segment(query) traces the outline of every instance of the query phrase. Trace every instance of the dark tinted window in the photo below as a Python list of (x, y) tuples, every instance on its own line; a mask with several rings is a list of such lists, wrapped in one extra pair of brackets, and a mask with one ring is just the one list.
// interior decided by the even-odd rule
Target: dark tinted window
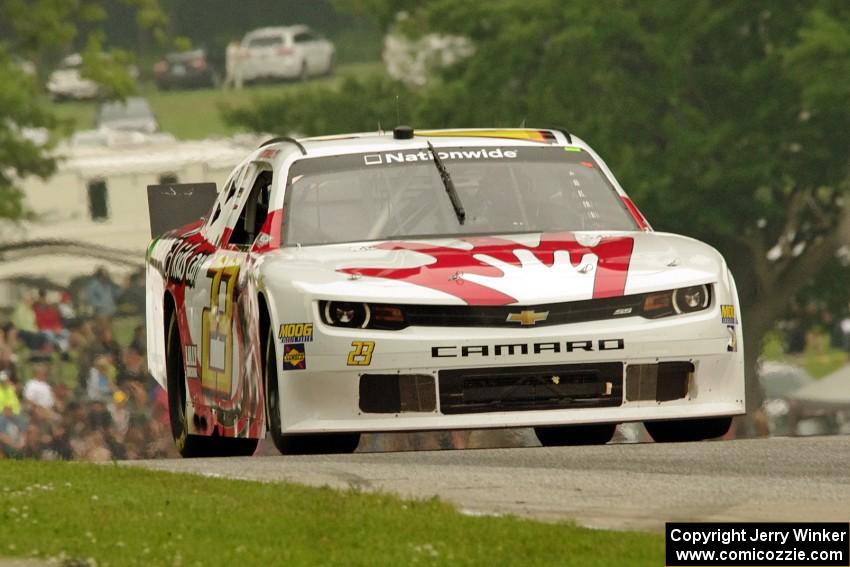
[(89, 182), (88, 187), (88, 195), (90, 216), (94, 220), (104, 220), (108, 218), (108, 198), (106, 182), (103, 180), (94, 180)]
[(277, 35), (273, 36), (262, 36), (256, 37), (249, 39), (248, 44), (249, 47), (273, 47), (281, 45), (283, 42), (282, 37)]
[(269, 200), (273, 175), (271, 171), (263, 171), (257, 177), (230, 238), (229, 243), (245, 247), (251, 245), (262, 227), (268, 214)]

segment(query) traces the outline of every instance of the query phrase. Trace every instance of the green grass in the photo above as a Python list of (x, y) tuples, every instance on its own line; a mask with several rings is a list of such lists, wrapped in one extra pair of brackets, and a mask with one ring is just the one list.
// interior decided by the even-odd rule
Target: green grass
[[(340, 64), (332, 76), (314, 79), (306, 83), (286, 82), (248, 86), (240, 90), (204, 89), (181, 91), (158, 91), (152, 86), (145, 87), (140, 94), (148, 99), (163, 131), (171, 133), (179, 139), (201, 139), (214, 135), (230, 135), (237, 131), (223, 122), (220, 110), (221, 105), (243, 106), (258, 98), (269, 97), (317, 84), (336, 85), (345, 77), (383, 73), (383, 64), (379, 62)], [(94, 128), (97, 102), (68, 102), (53, 105), (58, 117), (71, 122), (73, 129), (77, 130)]]
[(814, 378), (820, 378), (828, 375), (848, 363), (848, 356), (846, 352), (829, 346), (829, 337), (823, 333), (811, 333), (805, 352), (798, 354), (791, 354), (785, 353), (781, 334), (777, 332), (771, 332), (765, 338), (762, 354), (764, 358), (801, 366)]
[(57, 558), (61, 561), (95, 559), (98, 565), (453, 565), (640, 565), (663, 565), (663, 536), (656, 534), (589, 530), (565, 523), (543, 523), (509, 517), (464, 516), (440, 500), (405, 501), (389, 495), (306, 487), (291, 484), (263, 483), (154, 472), (123, 466), (2, 460), (0, 470), (0, 556)]

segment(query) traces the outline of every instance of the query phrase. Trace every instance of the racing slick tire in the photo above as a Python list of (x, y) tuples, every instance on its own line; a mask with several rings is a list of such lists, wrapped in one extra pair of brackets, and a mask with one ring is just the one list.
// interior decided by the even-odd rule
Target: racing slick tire
[(183, 458), (206, 457), (249, 456), (256, 451), (259, 441), (258, 439), (206, 436), (189, 434), (188, 422), (186, 414), (186, 385), (182, 346), (177, 321), (176, 310), (171, 309), (166, 332), (166, 352), (169, 414), (172, 433), (178, 451)]
[(566, 446), (599, 445), (608, 443), (613, 437), (617, 424), (592, 424), (588, 425), (556, 426), (534, 427), (538, 439), (542, 446)]
[(720, 437), (727, 433), (732, 423), (732, 417), (721, 417), (719, 418), (712, 418), (666, 421), (656, 421), (644, 422), (645, 428), (654, 441), (659, 443), (703, 441)]
[(291, 435), (284, 435), (281, 430), (280, 397), (279, 393), (277, 369), (277, 358), (275, 354), (274, 333), (268, 331), (265, 338), (264, 361), (264, 381), (265, 385), (267, 426), (270, 432), (275, 446), (282, 455), (350, 453), (355, 452), (360, 440), (360, 433), (328, 434), (315, 435), (311, 434)]

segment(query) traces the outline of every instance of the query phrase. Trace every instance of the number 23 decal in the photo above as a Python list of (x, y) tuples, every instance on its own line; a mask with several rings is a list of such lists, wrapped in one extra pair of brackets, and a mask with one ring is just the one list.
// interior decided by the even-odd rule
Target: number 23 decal
[(202, 386), (207, 390), (222, 394), (229, 394), (231, 390), (233, 347), (232, 327), (234, 314), (233, 309), (235, 290), (240, 266), (228, 263), (225, 258), (220, 258), (207, 272), (207, 276), (211, 278), (210, 305), (202, 310), (202, 340), (200, 345), (202, 365)]
[(375, 345), (375, 341), (353, 341), (351, 345), (354, 349), (348, 353), (347, 366), (366, 366), (370, 365)]

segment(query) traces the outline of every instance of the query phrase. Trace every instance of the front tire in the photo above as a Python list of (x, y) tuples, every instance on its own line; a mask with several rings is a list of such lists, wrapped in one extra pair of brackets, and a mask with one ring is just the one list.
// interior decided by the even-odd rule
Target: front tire
[(286, 435), (282, 433), (280, 402), (274, 334), (270, 330), (265, 338), (264, 375), (267, 425), (275, 446), (282, 455), (312, 454), (354, 453), (360, 441), (360, 433), (312, 435)]
[(246, 438), (214, 437), (189, 434), (188, 420), (186, 414), (186, 385), (182, 346), (177, 322), (176, 309), (171, 309), (166, 332), (166, 365), (169, 413), (173, 438), (177, 449), (181, 456), (185, 458), (229, 456), (251, 456), (256, 450), (259, 440)]
[(571, 446), (600, 445), (608, 443), (614, 436), (616, 424), (593, 424), (591, 425), (557, 426), (535, 427), (535, 432), (542, 446)]
[(731, 427), (732, 417), (722, 417), (720, 418), (709, 418), (671, 421), (656, 421), (644, 423), (645, 428), (654, 441), (659, 443), (703, 441), (720, 437), (726, 434)]

